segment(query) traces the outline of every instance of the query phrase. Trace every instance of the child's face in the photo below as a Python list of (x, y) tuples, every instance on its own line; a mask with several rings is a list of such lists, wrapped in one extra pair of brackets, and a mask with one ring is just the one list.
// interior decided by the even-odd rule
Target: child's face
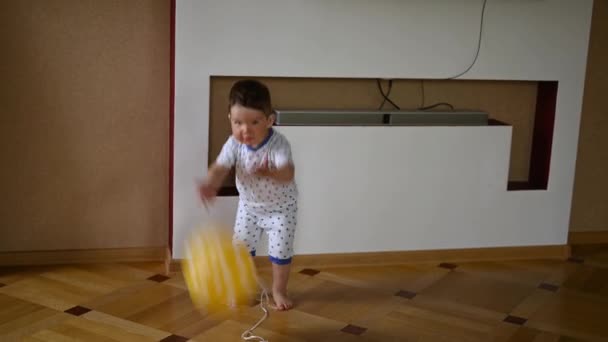
[(262, 111), (238, 105), (235, 105), (230, 108), (229, 118), (231, 122), (232, 132), (233, 136), (241, 143), (254, 147), (259, 145), (266, 137), (274, 122), (274, 115), (266, 116)]

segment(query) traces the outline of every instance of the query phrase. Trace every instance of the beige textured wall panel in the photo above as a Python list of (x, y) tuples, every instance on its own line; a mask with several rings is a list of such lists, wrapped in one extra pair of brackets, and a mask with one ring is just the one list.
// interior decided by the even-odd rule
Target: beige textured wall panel
[(608, 107), (605, 102), (608, 88), (608, 39), (608, 0), (595, 0), (593, 12), (586, 78), (576, 170), (572, 214), (570, 231), (608, 231)]
[(166, 246), (168, 234), (168, 218), (170, 10), (170, 1), (126, 1), (62, 0), (58, 1), (7, 1), (0, 4), (0, 39), (3, 43), (0, 65), (4, 78), (0, 86), (2, 109), (0, 132), (3, 166), (0, 172), (3, 192), (0, 219), (0, 250), (30, 250)]

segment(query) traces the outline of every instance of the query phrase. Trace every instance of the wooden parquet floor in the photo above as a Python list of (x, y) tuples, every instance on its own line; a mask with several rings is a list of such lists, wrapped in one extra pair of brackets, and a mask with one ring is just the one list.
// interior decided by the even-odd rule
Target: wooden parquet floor
[[(608, 246), (589, 246), (575, 251), (575, 257), (567, 261), (536, 260), (531, 261), (480, 262), (348, 267), (294, 268), (290, 281), (290, 292), (296, 303), (296, 308), (288, 312), (271, 312), (270, 317), (254, 332), (272, 342), (289, 341), (518, 341), (608, 341)], [(198, 311), (192, 305), (181, 274), (162, 275), (162, 265), (151, 263), (131, 263), (7, 268), (0, 269), (0, 341), (240, 341), (241, 333), (252, 326), (263, 315), (258, 305), (229, 309), (211, 314)], [(263, 279), (270, 280), (269, 268), (259, 270)]]

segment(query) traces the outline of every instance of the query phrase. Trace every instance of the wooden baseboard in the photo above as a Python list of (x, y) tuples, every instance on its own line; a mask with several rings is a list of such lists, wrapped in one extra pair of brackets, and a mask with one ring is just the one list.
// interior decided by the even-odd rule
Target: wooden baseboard
[(165, 262), (167, 259), (167, 247), (136, 247), (134, 248), (91, 249), (81, 250), (60, 250), (38, 251), (28, 251), (0, 252), (0, 266), (44, 265), (57, 264), (101, 263), (116, 262), (129, 262), (154, 261)]
[(608, 243), (608, 231), (575, 231), (573, 232), (569, 232), (568, 239), (569, 244), (573, 245), (578, 244), (604, 244)]
[[(393, 264), (456, 262), (515, 260), (548, 259), (564, 260), (570, 257), (570, 245), (551, 245), (546, 246), (501, 247), (485, 248), (452, 249), (438, 250), (406, 251), (382, 252), (356, 253), (321, 254), (309, 255), (297, 255), (293, 260), (293, 267), (324, 267), (347, 266), (389, 265)], [(255, 256), (255, 263), (258, 268), (270, 267), (270, 263), (266, 256)], [(181, 270), (181, 260), (175, 259), (170, 262), (169, 271), (174, 272)]]

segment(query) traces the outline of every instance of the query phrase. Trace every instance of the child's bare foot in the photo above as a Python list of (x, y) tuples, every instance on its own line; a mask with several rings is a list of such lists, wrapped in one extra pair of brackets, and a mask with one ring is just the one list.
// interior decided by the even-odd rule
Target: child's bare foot
[(288, 297), (287, 292), (287, 286), (289, 275), (290, 268), (290, 264), (280, 265), (273, 262), (273, 298), (276, 306), (275, 307), (277, 310), (282, 311), (288, 310), (292, 308), (293, 304), (292, 300)]
[(291, 309), (293, 306), (293, 301), (288, 297), (286, 293), (284, 293), (277, 291), (273, 291), (273, 297), (275, 304), (275, 309), (281, 311), (285, 311)]

